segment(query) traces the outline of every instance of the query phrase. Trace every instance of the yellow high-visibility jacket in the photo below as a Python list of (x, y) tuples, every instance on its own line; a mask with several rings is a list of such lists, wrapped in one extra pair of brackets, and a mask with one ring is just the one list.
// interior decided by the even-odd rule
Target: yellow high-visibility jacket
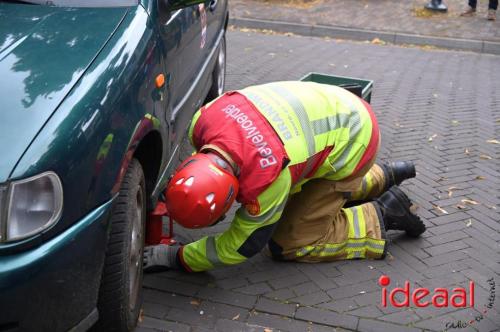
[(186, 269), (193, 271), (204, 271), (219, 266), (241, 263), (261, 250), (269, 240), (286, 204), (288, 196), (299, 191), (304, 183), (314, 178), (325, 178), (334, 181), (344, 181), (368, 163), (376, 153), (379, 141), (378, 125), (369, 105), (356, 96), (342, 88), (310, 82), (297, 82), (293, 81), (264, 84), (225, 94), (201, 109), (194, 115), (189, 131), (191, 142), (198, 151), (207, 145), (214, 145), (229, 154), (239, 167), (240, 193), (238, 200), (242, 203), (228, 229), (219, 235), (205, 237), (182, 247), (179, 253), (180, 259)]

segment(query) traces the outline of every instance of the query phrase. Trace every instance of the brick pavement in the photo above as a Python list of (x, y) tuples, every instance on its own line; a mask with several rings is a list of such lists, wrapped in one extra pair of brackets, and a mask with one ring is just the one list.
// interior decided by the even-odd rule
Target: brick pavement
[[(227, 89), (237, 89), (248, 85), (277, 80), (296, 79), (311, 71), (375, 79), (375, 88), (372, 103), (379, 120), (382, 132), (381, 160), (398, 159), (413, 160), (417, 166), (417, 178), (406, 182), (402, 187), (419, 206), (418, 212), (425, 220), (428, 230), (421, 239), (410, 239), (397, 233), (391, 234), (390, 257), (383, 261), (357, 261), (314, 264), (277, 263), (260, 254), (241, 265), (198, 274), (184, 274), (172, 271), (145, 276), (144, 316), (137, 331), (336, 331), (354, 330), (365, 331), (442, 331), (447, 321), (465, 321), (478, 314), (486, 302), (489, 289), (486, 280), (492, 276), (500, 284), (500, 145), (486, 142), (493, 139), (500, 140), (500, 57), (466, 52), (427, 50), (271, 34), (231, 31), (228, 35), (228, 64)], [(392, 280), (391, 286), (410, 280), (414, 286), (447, 287), (463, 286), (471, 279), (476, 282), (476, 309), (434, 308), (410, 308), (406, 310), (379, 306), (381, 290), (376, 281), (381, 274), (388, 274)], [(456, 331), (500, 331), (500, 303), (498, 297), (495, 306), (475, 327)], [(223, 230), (228, 225), (226, 221), (206, 231), (180, 231), (184, 237), (194, 239)]]
[[(230, 0), (231, 18), (246, 18), (272, 20), (311, 25), (322, 25), (381, 31), (399, 32), (418, 35), (436, 36), (480, 40), (500, 41), (500, 15), (495, 22), (489, 22), (485, 20), (487, 8), (487, 1), (483, 0), (478, 1), (477, 16), (467, 18), (458, 16), (467, 6), (467, 0), (442, 0), (448, 5), (449, 9), (447, 13), (433, 13), (422, 9), (429, 0), (363, 0), (359, 1), (347, 0), (312, 0), (308, 1), (300, 0)], [(304, 2), (309, 5), (296, 5)]]

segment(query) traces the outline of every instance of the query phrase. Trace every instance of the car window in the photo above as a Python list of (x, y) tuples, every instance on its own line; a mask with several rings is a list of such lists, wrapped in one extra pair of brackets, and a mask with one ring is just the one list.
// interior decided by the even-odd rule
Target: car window
[(133, 6), (138, 4), (138, 0), (24, 0), (18, 2), (33, 4), (44, 5), (62, 7), (116, 7)]

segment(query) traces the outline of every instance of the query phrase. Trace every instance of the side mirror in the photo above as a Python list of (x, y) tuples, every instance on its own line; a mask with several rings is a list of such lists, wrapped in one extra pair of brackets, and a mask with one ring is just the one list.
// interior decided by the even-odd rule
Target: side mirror
[(205, 2), (204, 0), (158, 0), (158, 12), (161, 23), (166, 23), (170, 17), (172, 11), (180, 9)]

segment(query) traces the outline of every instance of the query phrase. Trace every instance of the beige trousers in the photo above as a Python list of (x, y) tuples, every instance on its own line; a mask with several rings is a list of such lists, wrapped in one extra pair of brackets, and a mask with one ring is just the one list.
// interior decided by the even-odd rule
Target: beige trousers
[(372, 163), (358, 173), (358, 176), (347, 181), (338, 182), (322, 179), (315, 179), (308, 182), (302, 187), (302, 191), (290, 197), (284, 212), (272, 237), (269, 247), (274, 257), (286, 260), (293, 260), (307, 262), (329, 261), (342, 259), (365, 258), (384, 258), (386, 244), (384, 239), (385, 231), (381, 225), (380, 215), (374, 203), (368, 203), (348, 208), (343, 207), (350, 200), (368, 200), (378, 196), (387, 189), (384, 173), (381, 167)]

